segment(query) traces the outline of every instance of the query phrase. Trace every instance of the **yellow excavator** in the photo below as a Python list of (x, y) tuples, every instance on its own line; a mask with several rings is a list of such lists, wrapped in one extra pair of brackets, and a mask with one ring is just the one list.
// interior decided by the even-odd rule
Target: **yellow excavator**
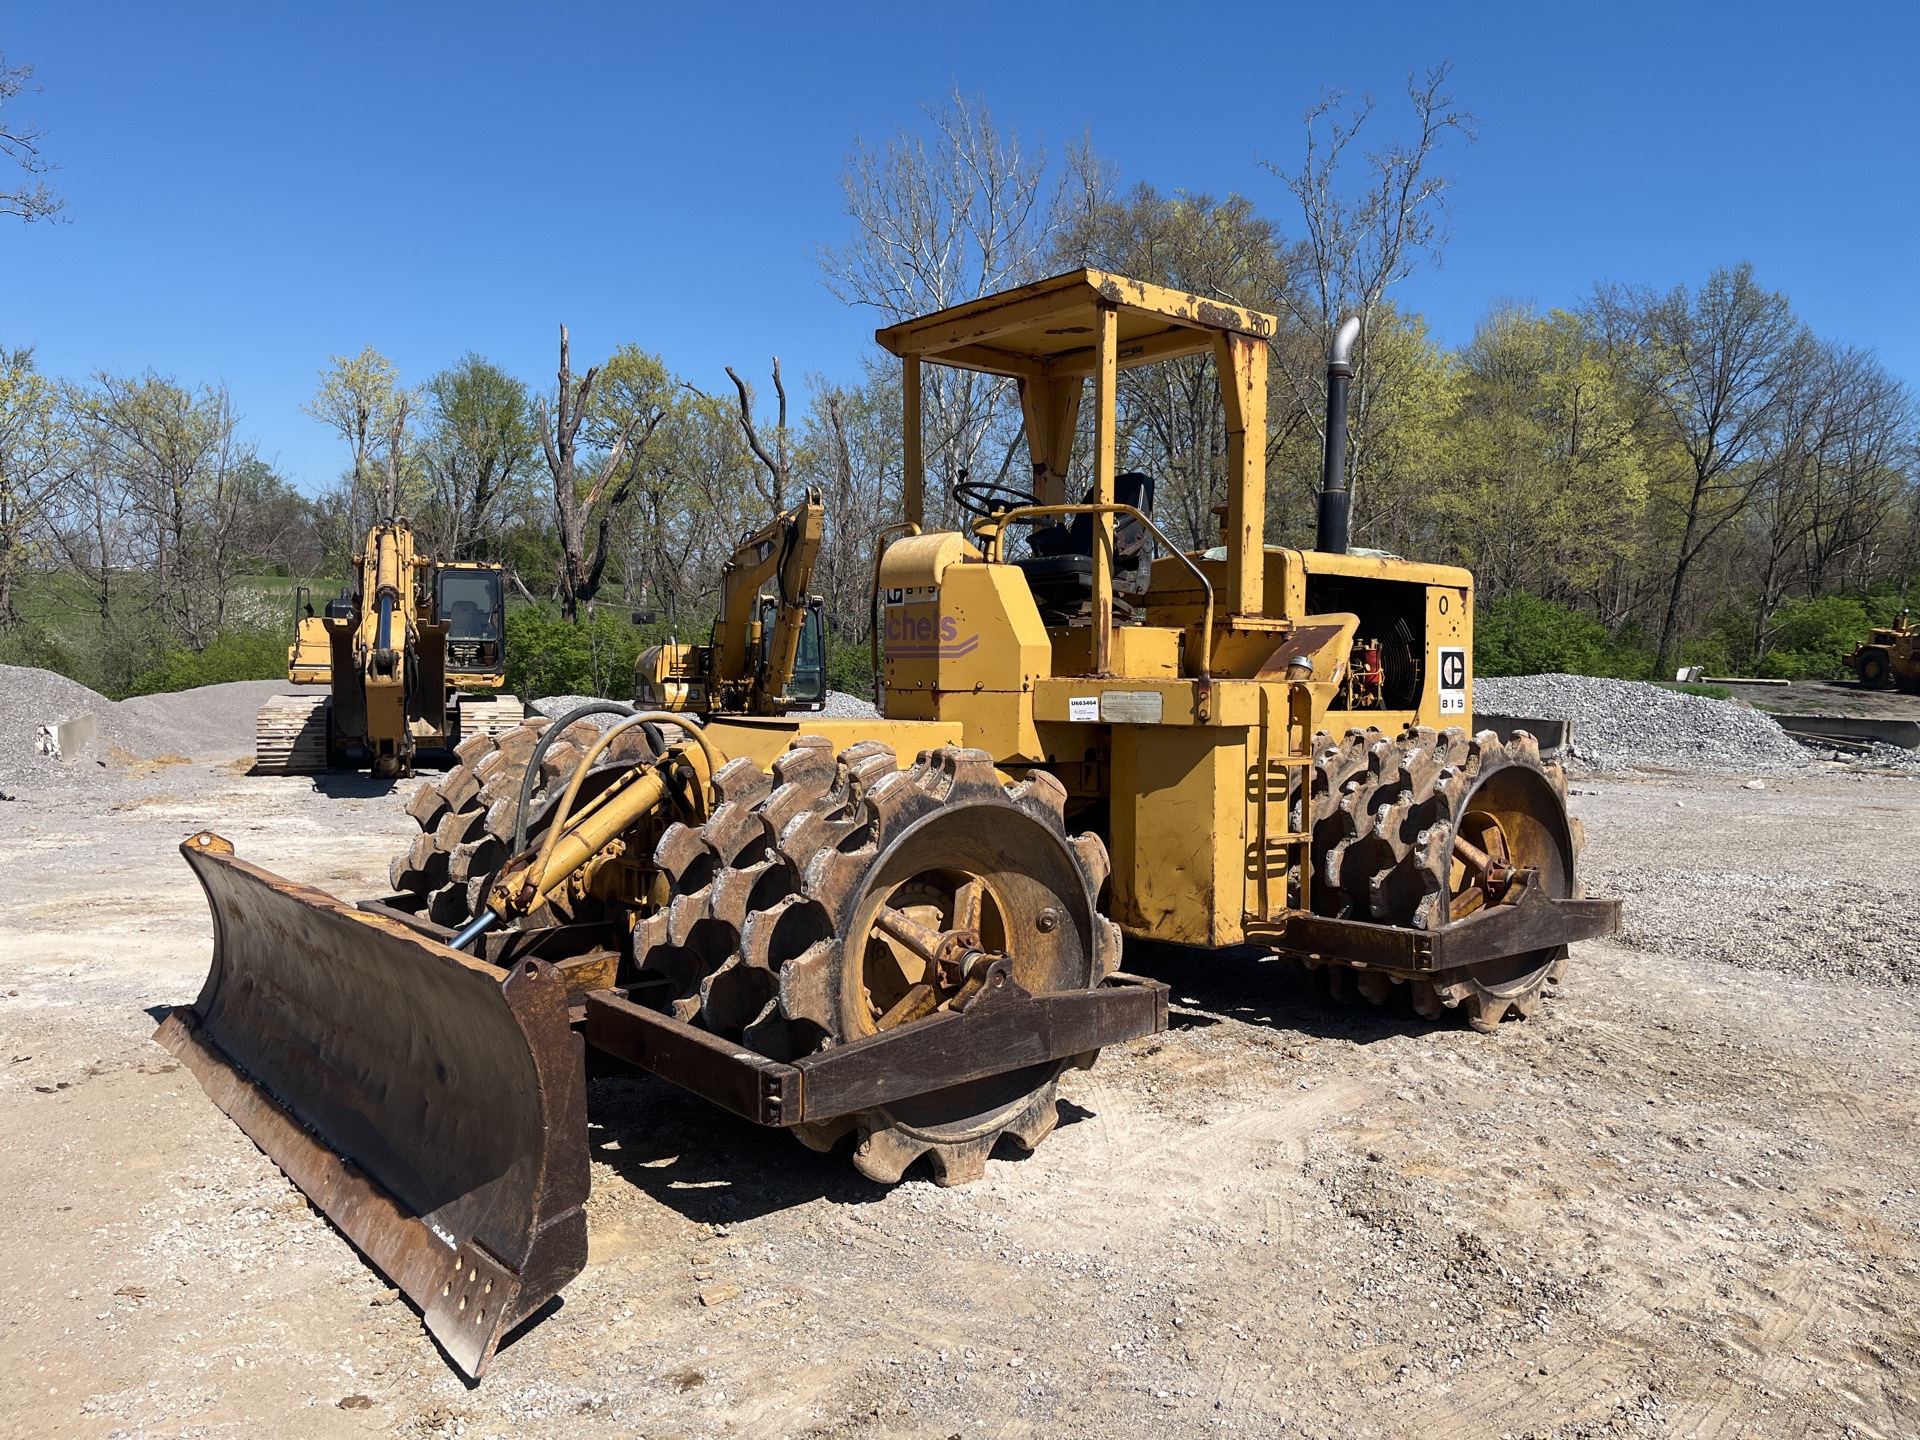
[[(251, 865), (211, 831), (181, 846), (215, 913), (213, 965), (198, 1000), (173, 1010), (157, 1034), (223, 1108), (412, 1302), (455, 1365), (477, 1377), (505, 1333), (535, 1313), (587, 1264), (588, 1048), (599, 1065), (646, 1071), (891, 1184), (917, 1163), (948, 1185), (980, 1177), (997, 1146), (1036, 1147), (1053, 1129), (1062, 1074), (1167, 1023), (1168, 986), (1120, 970), (1123, 938), (1178, 943), (1168, 966), (1207, 967), (1220, 947), (1252, 945), (1321, 974), (1333, 994), (1490, 1030), (1533, 1013), (1563, 974), (1570, 943), (1618, 929), (1619, 902), (1584, 897), (1564, 777), (1526, 734), (1472, 733), (1473, 577), (1459, 568), (1349, 551), (1344, 419), (1357, 321), (1341, 328), (1329, 355), (1327, 438), (1315, 548), (1266, 545), (1267, 365), (1272, 316), (1111, 274), (1084, 269), (879, 331), (902, 369), (904, 518), (881, 533), (872, 597), (882, 666), (879, 719), (769, 713), (778, 673), (755, 694), (731, 603), (717, 655), (656, 657), (654, 673), (688, 689), (647, 709), (609, 701), (461, 744), (459, 768), (412, 797), (419, 834), (394, 864), (394, 894), (350, 904)], [(1117, 405), (1123, 369), (1210, 356), (1221, 387), (1227, 506), (1217, 545), (1172, 543), (1152, 516), (1153, 477), (1122, 474)], [(930, 363), (1010, 378), (1024, 406), (1032, 488), (962, 485), (965, 529), (926, 530), (920, 378)], [(1084, 494), (1066, 488), (1082, 433)]]
[(636, 659), (634, 704), (651, 708), (702, 715), (778, 715), (822, 709), (826, 696), (825, 633), (821, 599), (807, 593), (824, 534), (825, 509), (818, 491), (809, 489), (800, 503), (744, 537), (722, 569), (720, 607), (708, 644), (669, 643), (644, 649)]
[(273, 696), (257, 715), (255, 774), (314, 773), (338, 766), (364, 766), (380, 777), (409, 776), (421, 751), (449, 752), (470, 736), (508, 731), (525, 719), (518, 699), (497, 693), (505, 688), (503, 569), (494, 563), (435, 562), (418, 551), (410, 523), (398, 518), (371, 527), (361, 554), (353, 557), (356, 583), (316, 613), (305, 586), (296, 593), (296, 635), (288, 656), (288, 681), (299, 686), (327, 687), (325, 696)]

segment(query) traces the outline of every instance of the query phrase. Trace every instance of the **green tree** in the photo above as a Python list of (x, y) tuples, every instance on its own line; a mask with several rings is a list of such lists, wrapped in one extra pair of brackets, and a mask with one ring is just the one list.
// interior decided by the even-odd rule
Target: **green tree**
[(16, 606), (16, 590), (26, 570), (47, 555), (48, 530), (73, 483), (79, 463), (75, 438), (60, 400), (58, 387), (35, 370), (32, 350), (0, 351), (0, 633), (15, 631), (22, 622)]
[(332, 356), (311, 399), (303, 408), (307, 414), (332, 428), (349, 447), (351, 462), (344, 501), (339, 507), (343, 534), (334, 538), (347, 551), (357, 548), (370, 525), (400, 515), (421, 494), (403, 484), (410, 474), (408, 459), (413, 424), (419, 408), (419, 394), (403, 385), (394, 364), (369, 345), (357, 357)]
[(1592, 310), (1623, 372), (1636, 380), (1652, 454), (1671, 456), (1671, 464), (1653, 466), (1651, 495), (1670, 515), (1671, 549), (1658, 632), (1655, 673), (1666, 673), (1683, 633), (1683, 604), (1693, 572), (1723, 532), (1739, 518), (1782, 458), (1780, 406), (1812, 354), (1811, 337), (1794, 315), (1787, 296), (1761, 288), (1749, 263), (1714, 271), (1697, 293), (1682, 285), (1666, 293), (1604, 285), (1598, 292)]
[(458, 560), (489, 552), (488, 541), (509, 516), (524, 514), (529, 507), (539, 441), (528, 386), (496, 365), (471, 351), (460, 362), (434, 376), (425, 386), (427, 426), (419, 451), (420, 463), (431, 487), (433, 526), (430, 542), (435, 558)]
[(1442, 443), (1424, 505), (1442, 549), (1474, 570), (1480, 596), (1490, 599), (1521, 590), (1561, 603), (1596, 604), (1608, 576), (1632, 555), (1647, 499), (1648, 477), (1634, 427), (1632, 404), (1585, 318), (1562, 310), (1542, 315), (1511, 304), (1491, 311), (1459, 357), (1459, 405)]

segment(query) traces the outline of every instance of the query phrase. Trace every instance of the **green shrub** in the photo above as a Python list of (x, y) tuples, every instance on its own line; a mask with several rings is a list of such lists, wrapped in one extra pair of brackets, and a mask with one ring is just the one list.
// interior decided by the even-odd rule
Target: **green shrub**
[(1773, 629), (1773, 646), (1758, 667), (1762, 677), (1794, 680), (1835, 678), (1842, 670), (1842, 657), (1866, 639), (1872, 625), (1867, 606), (1858, 599), (1834, 596), (1784, 601), (1778, 610)]
[(634, 663), (639, 651), (666, 638), (665, 625), (634, 626), (626, 611), (597, 607), (579, 624), (568, 623), (555, 607), (545, 604), (508, 610), (506, 626), (508, 688), (528, 700), (555, 695), (590, 695), (626, 701), (632, 699)]
[(1609, 643), (1607, 631), (1598, 622), (1567, 607), (1518, 591), (1481, 607), (1475, 617), (1475, 672), (1486, 677), (1556, 673), (1596, 674), (1605, 672)]
[(827, 647), (828, 684), (830, 688), (866, 699), (873, 699), (874, 681), (871, 649), (867, 642), (854, 640), (843, 633), (834, 633), (830, 626)]
[(133, 676), (120, 690), (120, 697), (184, 690), (214, 684), (245, 680), (286, 679), (289, 638), (279, 630), (244, 630), (220, 636), (200, 652), (183, 647), (168, 648), (155, 664)]

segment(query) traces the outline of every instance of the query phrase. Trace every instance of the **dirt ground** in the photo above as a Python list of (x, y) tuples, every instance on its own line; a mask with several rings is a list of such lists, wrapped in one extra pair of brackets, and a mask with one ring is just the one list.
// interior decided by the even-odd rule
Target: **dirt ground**
[(945, 1191), (918, 1177), (891, 1190), (647, 1078), (596, 1081), (591, 1263), (557, 1308), (514, 1338), (476, 1388), (448, 1367), (409, 1309), (149, 1038), (156, 1015), (195, 996), (210, 950), (207, 911), (175, 845), (194, 829), (217, 827), (252, 861), (351, 898), (381, 891), (385, 860), (410, 833), (402, 792), (362, 779), (255, 779), (240, 761), (129, 769), (79, 792), (23, 792), (0, 808), (10, 879), (0, 903), (0, 1237), (0, 1436), (964, 1436), (1899, 1436), (1920, 1434), (1920, 999), (1900, 966), (1847, 971), (1850, 924), (1900, 948), (1920, 934), (1914, 863), (1920, 780), (1836, 773), (1781, 780), (1583, 779), (1572, 802), (1589, 827), (1596, 890), (1610, 877), (1702, 926), (1702, 942), (1662, 949), (1648, 932), (1579, 947), (1563, 991), (1538, 1018), (1489, 1037), (1381, 1011), (1333, 1009), (1294, 972), (1254, 958), (1131, 953), (1127, 962), (1175, 985), (1175, 1028), (1068, 1075), (1061, 1128), (1029, 1158), (994, 1160), (981, 1184)]

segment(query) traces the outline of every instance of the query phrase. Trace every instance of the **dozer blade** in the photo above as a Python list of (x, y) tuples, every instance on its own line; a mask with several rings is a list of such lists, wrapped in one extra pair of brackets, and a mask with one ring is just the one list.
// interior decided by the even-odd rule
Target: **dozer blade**
[(584, 1204), (589, 1188), (582, 1046), (569, 1027), (565, 983), (551, 965), (531, 959), (508, 971), (471, 959), (407, 928), (240, 861), (224, 838), (201, 833), (180, 847), (207, 894), (216, 933), (211, 971), (195, 1006), (174, 1010), (154, 1037), (192, 1070), (211, 1097), (368, 1258), (421, 1309), (428, 1329), (463, 1372), (478, 1378), (505, 1333), (541, 1306), (584, 1267), (587, 1251)]

